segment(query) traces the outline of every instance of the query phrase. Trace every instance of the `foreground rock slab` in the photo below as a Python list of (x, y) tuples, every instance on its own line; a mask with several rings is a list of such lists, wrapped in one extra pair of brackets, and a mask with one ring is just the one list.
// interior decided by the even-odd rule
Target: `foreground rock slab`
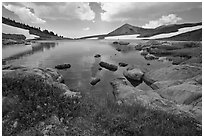
[(202, 74), (202, 69), (200, 67), (192, 66), (185, 64), (187, 65), (174, 65), (162, 68), (155, 70), (150, 71), (144, 74), (145, 78), (150, 79), (154, 81), (158, 81), (173, 80), (183, 80), (191, 78), (200, 74)]
[(166, 99), (162, 97), (156, 92), (152, 90), (146, 91), (141, 90), (131, 86), (129, 86), (127, 80), (124, 78), (120, 78), (113, 80), (110, 84), (112, 85), (113, 89), (113, 93), (118, 103), (129, 104), (127, 105), (137, 104), (141, 105), (148, 109), (156, 110), (160, 110), (171, 114), (179, 115), (184, 117), (187, 116), (192, 117), (201, 123), (202, 121), (201, 119), (202, 115), (201, 108), (197, 106), (189, 105), (178, 104), (171, 100)]

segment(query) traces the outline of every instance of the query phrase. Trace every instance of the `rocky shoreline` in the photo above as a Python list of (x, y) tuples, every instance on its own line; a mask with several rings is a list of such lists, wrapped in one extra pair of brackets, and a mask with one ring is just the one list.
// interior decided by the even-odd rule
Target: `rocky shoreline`
[[(186, 44), (174, 46), (163, 42), (161, 43), (157, 41), (149, 41), (143, 44), (133, 45), (129, 44), (125, 45), (114, 44), (114, 47), (121, 52), (126, 52), (134, 50), (140, 50), (145, 59), (150, 60), (171, 60), (178, 63), (155, 70), (146, 70), (134, 65), (129, 65), (125, 63), (118, 65), (126, 69), (123, 73), (124, 77), (115, 79), (110, 82), (110, 84), (113, 88), (112, 92), (115, 98), (114, 102), (120, 105), (125, 105), (129, 106), (138, 105), (147, 110), (151, 110), (157, 112), (162, 112), (183, 118), (192, 118), (192, 125), (197, 126), (196, 131), (200, 131), (202, 127), (202, 56), (201, 51), (197, 53), (201, 48), (201, 44), (196, 44), (188, 45)], [(3, 115), (2, 120), (3, 135), (67, 135), (68, 128), (66, 126), (68, 119), (76, 117), (73, 113), (80, 104), (80, 99), (83, 97), (80, 92), (70, 90), (63, 82), (63, 76), (58, 73), (57, 69), (47, 68), (30, 68), (22, 66), (2, 65), (2, 111)], [(117, 71), (118, 66), (103, 62), (100, 66), (111, 71)], [(145, 91), (138, 88), (137, 86), (143, 82), (153, 89), (151, 90)], [(100, 78), (94, 78), (90, 83), (91, 85), (95, 85), (100, 82)], [(180, 52), (174, 50), (179, 48)], [(176, 58), (184, 58), (181, 60)]]
[[(155, 70), (145, 71), (141, 71), (141, 68), (135, 67), (129, 68), (123, 73), (126, 78), (121, 78), (114, 80), (111, 84), (117, 93), (114, 94), (117, 99), (126, 103), (133, 102), (138, 102), (138, 100), (140, 104), (149, 104), (145, 106), (153, 106), (154, 100), (160, 100), (157, 106), (164, 110), (168, 104), (161, 100), (166, 100), (173, 102), (177, 106), (184, 109), (177, 109), (177, 107), (171, 107), (171, 109), (178, 110), (184, 110), (193, 116), (198, 121), (202, 124), (202, 52), (202, 47), (200, 42), (172, 42), (162, 41), (150, 40), (145, 43), (140, 43), (142, 44), (124, 46), (118, 45), (114, 42), (114, 47), (121, 50), (118, 51), (125, 52), (130, 51), (139, 50), (146, 60), (157, 60), (162, 61), (167, 60), (172, 61), (173, 65)], [(143, 81), (153, 89), (147, 92), (137, 89), (137, 85), (139, 85)], [(135, 82), (136, 85), (130, 85), (125, 81)], [(130, 101), (129, 98), (134, 98)]]

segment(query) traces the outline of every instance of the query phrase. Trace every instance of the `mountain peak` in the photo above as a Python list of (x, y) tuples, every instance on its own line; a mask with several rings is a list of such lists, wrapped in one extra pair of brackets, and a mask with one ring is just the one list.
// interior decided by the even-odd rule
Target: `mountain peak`
[(133, 26), (127, 23), (125, 23), (125, 24), (120, 27), (131, 27)]

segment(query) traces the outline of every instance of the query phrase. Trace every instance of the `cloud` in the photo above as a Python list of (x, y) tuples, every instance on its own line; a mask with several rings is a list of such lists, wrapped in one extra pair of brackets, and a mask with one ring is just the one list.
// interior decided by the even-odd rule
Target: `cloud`
[(36, 3), (22, 3), (24, 6), (29, 7), (34, 9), (36, 14), (41, 17), (53, 20), (63, 19), (66, 20), (78, 19), (83, 20), (92, 20), (95, 18), (95, 14), (91, 9), (89, 5), (89, 3), (85, 2), (84, 3), (80, 2), (54, 2), (44, 3), (38, 2)]
[(127, 13), (127, 15), (132, 12), (134, 12), (133, 13), (137, 11), (137, 12), (142, 10), (147, 9), (152, 6), (159, 4), (155, 2), (153, 3), (149, 2), (151, 3), (144, 2), (146, 3), (136, 2), (105, 2), (103, 3), (101, 3), (101, 7), (104, 12), (101, 13), (101, 19), (104, 21), (110, 22), (113, 21), (125, 21), (131, 18), (130, 16), (123, 16), (123, 14)]
[(118, 20), (125, 20), (125, 18), (112, 18), (113, 16), (126, 10), (129, 9), (133, 8), (132, 4), (130, 3), (103, 3), (102, 2), (101, 7), (105, 12), (102, 12), (101, 15), (101, 20), (111, 22), (109, 21)]
[(85, 31), (91, 30), (89, 29), (91, 28), (87, 27), (82, 29)]
[(29, 22), (37, 24), (41, 24), (46, 22), (46, 21), (40, 18), (33, 13), (30, 8), (18, 6), (19, 5), (13, 5), (9, 4), (7, 5), (3, 4), (4, 7), (10, 11), (14, 12), (17, 16), (18, 15), (21, 20), (25, 22)]
[(170, 14), (166, 16), (163, 16), (157, 20), (153, 20), (148, 22), (150, 23), (144, 25), (144, 26), (141, 27), (145, 28), (155, 28), (160, 26), (163, 25), (175, 24), (183, 19), (174, 14)]
[(89, 3), (75, 3), (74, 6), (77, 5), (77, 9), (76, 7), (75, 12), (79, 19), (84, 20), (93, 20), (95, 18), (95, 14), (91, 9), (89, 5)]
[[(27, 16), (34, 16), (38, 17), (39, 20), (41, 18), (46, 19), (57, 20), (61, 19), (68, 20), (76, 19), (83, 20), (92, 20), (95, 18), (95, 14), (90, 7), (88, 2), (50, 2), (46, 3), (40, 2), (18, 2), (20, 3), (11, 4), (13, 3), (4, 3), (5, 6), (7, 4), (7, 9), (10, 10), (11, 10), (16, 14), (22, 17), (23, 16), (23, 12), (26, 12)], [(21, 11), (19, 11), (17, 10), (21, 9)]]

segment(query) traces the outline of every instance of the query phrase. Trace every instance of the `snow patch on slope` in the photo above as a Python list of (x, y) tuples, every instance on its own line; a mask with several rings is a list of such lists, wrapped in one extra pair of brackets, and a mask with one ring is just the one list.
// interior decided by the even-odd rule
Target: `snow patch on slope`
[(184, 33), (191, 31), (197, 30), (202, 28), (201, 24), (200, 26), (188, 27), (179, 29), (179, 30), (180, 31), (166, 34), (161, 34), (150, 37), (147, 39), (153, 39), (166, 38), (170, 37)]
[(200, 26), (188, 27), (179, 29), (177, 30), (179, 31), (170, 33), (164, 34), (166, 33), (162, 34), (156, 35), (150, 37), (146, 37), (136, 38), (140, 35), (139, 34), (129, 35), (113, 36), (106, 37), (105, 39), (153, 39), (166, 38), (178, 35), (184, 33), (191, 31), (197, 30), (202, 28), (202, 25), (198, 25)]

